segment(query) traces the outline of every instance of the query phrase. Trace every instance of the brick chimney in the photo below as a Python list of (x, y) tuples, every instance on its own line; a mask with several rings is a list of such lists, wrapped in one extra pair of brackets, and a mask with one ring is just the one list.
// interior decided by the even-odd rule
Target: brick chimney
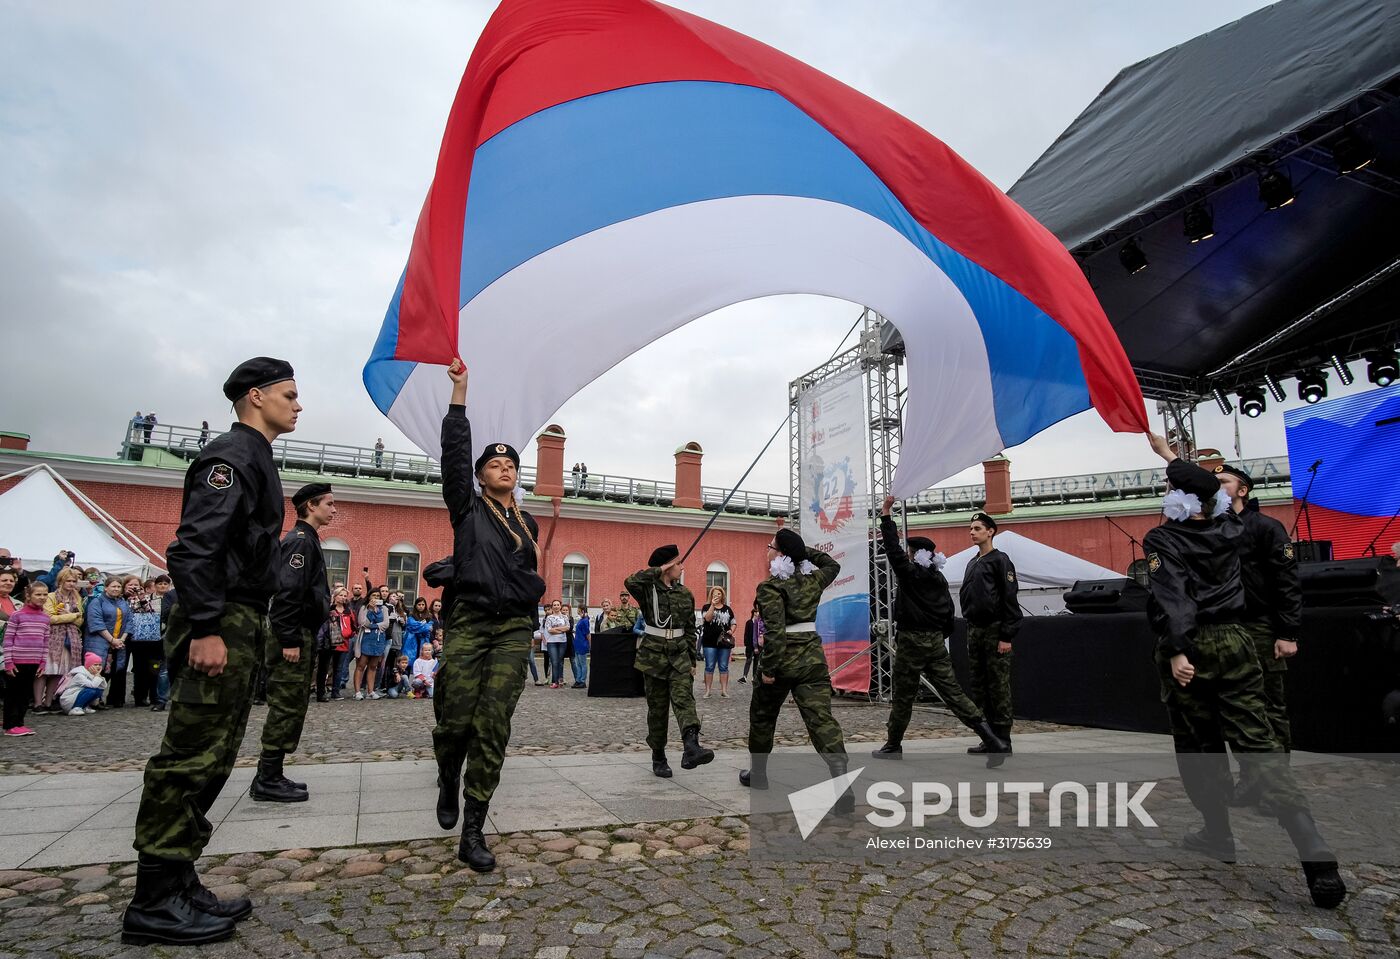
[(676, 507), (698, 509), (703, 505), (701, 489), (702, 484), (701, 469), (703, 450), (697, 442), (690, 442), (675, 451), (675, 483), (676, 493), (672, 504)]
[(0, 449), (15, 450), (27, 450), (30, 440), (30, 436), (26, 434), (14, 432), (0, 432)]
[(983, 462), (985, 490), (986, 489), (984, 511), (993, 516), (1012, 514), (1010, 461), (1003, 456), (999, 455)]
[(565, 491), (563, 485), (563, 465), (566, 436), (563, 428), (555, 424), (549, 424), (537, 439), (537, 459), (535, 495), (552, 498), (563, 496)]

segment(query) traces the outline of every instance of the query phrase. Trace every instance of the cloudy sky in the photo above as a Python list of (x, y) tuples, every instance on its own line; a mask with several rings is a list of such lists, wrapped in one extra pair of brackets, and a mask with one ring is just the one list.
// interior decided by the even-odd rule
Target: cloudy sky
[[(158, 3), (0, 0), (0, 302), (7, 356), (0, 429), (29, 432), (37, 449), (110, 456), (133, 410), (155, 410), (163, 423), (227, 422), (218, 384), (237, 361), (261, 352), (292, 359), (306, 404), (297, 439), (410, 448), (364, 393), (359, 373), (405, 260), (453, 94), (493, 2)], [(678, 5), (781, 48), (902, 112), (945, 141), (1002, 188), (1008, 188), (1121, 68), (1266, 5), (1256, 0), (1179, 0), (1175, 3), (895, 0), (854, 4), (832, 0), (681, 0)], [(706, 448), (706, 482), (734, 482), (785, 414), (787, 381), (825, 360), (860, 310), (854, 305), (811, 297), (783, 297), (743, 304), (711, 315), (634, 355), (571, 399), (553, 418), (569, 431), (568, 461), (585, 460), (594, 473), (666, 477), (674, 447), (694, 439)], [(1142, 438), (1113, 436), (1090, 411), (1008, 452), (1018, 478), (1135, 466), (1151, 459)], [(516, 357), (524, 384), (570, 362), (569, 342), (525, 344)], [(1284, 452), (1282, 416), (1274, 409), (1242, 430), (1246, 457)], [(745, 486), (781, 491), (787, 487), (785, 443), (779, 441)], [(1232, 448), (1234, 425), (1210, 409), (1198, 418), (1201, 444)]]

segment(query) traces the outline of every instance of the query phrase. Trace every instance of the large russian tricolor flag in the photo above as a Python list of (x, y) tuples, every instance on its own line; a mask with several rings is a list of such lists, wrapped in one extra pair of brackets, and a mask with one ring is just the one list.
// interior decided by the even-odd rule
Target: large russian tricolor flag
[[(909, 368), (905, 431), (894, 491), (906, 497), (1091, 405), (1115, 431), (1146, 431), (1145, 407), (1129, 362), (1078, 266), (1054, 237), (941, 142), (902, 116), (810, 67), (746, 36), (652, 0), (504, 0), (483, 30), (460, 85), (405, 269), (363, 375), (372, 400), (414, 441), (433, 454), (450, 387), (441, 367), (460, 354), (472, 372), (470, 412), (479, 436), (523, 446), (567, 398), (631, 353), (700, 316), (736, 302), (785, 292), (825, 294), (870, 307), (896, 324), (905, 339)], [(569, 359), (543, 376), (531, 354), (545, 345)]]

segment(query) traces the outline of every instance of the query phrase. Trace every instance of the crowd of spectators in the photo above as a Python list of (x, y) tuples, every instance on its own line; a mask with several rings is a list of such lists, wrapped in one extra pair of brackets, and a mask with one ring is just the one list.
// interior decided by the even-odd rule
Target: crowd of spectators
[[(34, 735), (24, 720), (29, 713), (61, 713), (76, 717), (132, 705), (164, 711), (169, 684), (161, 634), (176, 599), (169, 576), (108, 575), (95, 568), (81, 568), (67, 551), (58, 553), (48, 571), (31, 573), (7, 550), (0, 547), (0, 648), (3, 652), (4, 735)], [(316, 635), (312, 694), (319, 701), (432, 698), (445, 635), (442, 600), (418, 596), (407, 606), (404, 595), (386, 585), (373, 586), (366, 570), (363, 584), (333, 583), (331, 608)], [(541, 609), (528, 666), (536, 686), (586, 689), (593, 635), (606, 631), (643, 632), (645, 619), (624, 590), (615, 604), (605, 598), (596, 614), (557, 599)], [(718, 696), (729, 696), (729, 667), (738, 622), (722, 588), (714, 587), (695, 618), (696, 656), (704, 662), (704, 698), (710, 698), (718, 674)], [(744, 627), (744, 683), (762, 650), (763, 625), (756, 605)], [(259, 680), (255, 702), (263, 699), (264, 683)]]

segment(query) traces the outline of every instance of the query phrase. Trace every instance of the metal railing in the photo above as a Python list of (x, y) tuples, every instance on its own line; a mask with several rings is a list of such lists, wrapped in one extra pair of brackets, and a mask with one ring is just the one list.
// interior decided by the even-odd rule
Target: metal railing
[[(283, 470), (423, 484), (441, 484), (440, 465), (424, 454), (280, 438), (273, 445), (274, 458)], [(1152, 498), (1165, 494), (1165, 477), (1162, 468), (1086, 474), (1012, 482), (1012, 506), (1025, 507)], [(675, 482), (596, 473), (564, 474), (565, 497), (595, 501), (669, 507), (675, 502)], [(142, 461), (149, 450), (158, 450), (191, 461), (205, 444), (222, 431), (157, 423), (148, 432), (144, 426), (130, 428), (119, 453), (123, 460)], [(905, 502), (907, 511), (926, 513), (963, 512), (981, 508), (985, 501), (985, 485), (974, 484), (930, 489)], [(725, 513), (774, 517), (790, 515), (796, 509), (792, 495), (739, 491), (729, 500)], [(1291, 483), (1287, 457), (1244, 460), (1241, 466), (1255, 479), (1258, 490), (1273, 489)], [(717, 511), (729, 491), (725, 487), (701, 486), (702, 508)], [(521, 480), (526, 489), (533, 492), (537, 479), (535, 467), (522, 466)]]

